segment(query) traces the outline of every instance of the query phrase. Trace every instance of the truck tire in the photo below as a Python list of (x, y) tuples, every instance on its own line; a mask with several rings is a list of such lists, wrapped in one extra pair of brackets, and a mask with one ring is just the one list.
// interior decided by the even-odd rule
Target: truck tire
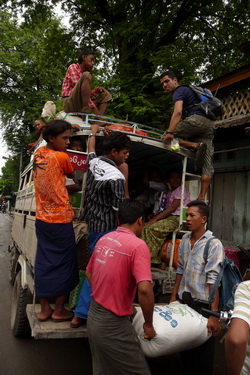
[(21, 283), (21, 271), (19, 271), (16, 277), (14, 285), (12, 297), (11, 314), (11, 329), (15, 337), (22, 337), (30, 335), (31, 331), (28, 319), (26, 313), (26, 308), (27, 304), (32, 302), (32, 296), (28, 288), (23, 289)]
[(19, 255), (15, 247), (11, 247), (13, 248), (10, 251), (9, 268), (9, 280), (12, 286), (13, 285), (14, 285), (17, 273), (16, 274), (17, 270), (16, 271), (18, 256)]

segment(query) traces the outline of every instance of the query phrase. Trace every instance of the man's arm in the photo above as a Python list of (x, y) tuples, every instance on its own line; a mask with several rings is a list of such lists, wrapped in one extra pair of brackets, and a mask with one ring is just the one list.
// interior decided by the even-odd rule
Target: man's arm
[(86, 277), (90, 285), (91, 285), (91, 282), (92, 276), (91, 272), (86, 270)]
[[(211, 316), (208, 319), (207, 327), (208, 329), (208, 333), (211, 333), (213, 337), (214, 336), (218, 336), (218, 335), (220, 332), (220, 328), (219, 319), (215, 317)], [(217, 289), (214, 300), (211, 304), (211, 310), (214, 311), (218, 311), (219, 301), (219, 293), (218, 289)], [(209, 284), (209, 294), (211, 294), (213, 288), (213, 284)]]
[[(172, 114), (169, 126), (167, 130), (167, 132), (174, 132), (178, 124), (181, 120), (182, 116), (183, 105), (183, 101), (177, 101), (175, 104), (173, 114)], [(166, 134), (165, 138), (164, 136), (164, 141), (167, 142), (171, 142), (174, 137), (173, 134)]]
[(178, 294), (179, 288), (183, 275), (181, 274), (176, 274), (176, 278), (172, 293), (170, 298), (169, 303), (173, 302), (177, 300), (177, 296)]
[(128, 177), (129, 173), (128, 164), (125, 162), (118, 167), (121, 172), (124, 176), (125, 177), (124, 186), (124, 190), (125, 198), (128, 199), (129, 199), (129, 195), (128, 182)]
[(152, 285), (150, 281), (142, 281), (138, 283), (138, 293), (139, 303), (142, 309), (143, 314), (144, 318), (145, 321), (143, 326), (144, 330), (144, 338), (148, 340), (151, 340), (156, 334), (156, 333), (153, 326), (153, 317), (154, 301), (154, 297)]
[[(216, 280), (221, 268), (220, 264), (223, 260), (225, 256), (224, 247), (223, 249), (222, 243), (218, 240), (214, 240), (209, 248), (209, 252), (207, 260), (205, 267), (206, 278), (209, 286), (209, 296), (213, 289)], [(212, 334), (212, 336), (216, 336), (220, 333), (220, 328), (219, 319), (215, 317), (210, 316), (207, 324), (208, 332)], [(214, 299), (210, 307), (212, 311), (218, 311), (219, 303), (219, 291), (217, 288)]]
[(95, 135), (99, 132), (99, 125), (95, 124), (91, 125), (91, 132), (92, 136), (89, 137), (88, 144), (88, 153), (94, 152), (95, 154), (96, 139)]
[(66, 185), (66, 190), (67, 188), (68, 193), (76, 193), (82, 190), (82, 187), (80, 185), (76, 184), (71, 184), (73, 185)]
[(249, 327), (248, 323), (243, 320), (239, 318), (233, 318), (230, 325), (229, 330), (225, 338), (225, 352), (227, 367), (228, 375), (239, 375), (243, 366), (246, 355), (246, 351), (249, 332)]
[(66, 173), (66, 176), (71, 179), (73, 179), (74, 175), (74, 171), (73, 171), (69, 173)]
[(147, 223), (144, 225), (151, 225), (156, 222), (158, 221), (166, 218), (180, 206), (180, 199), (175, 199), (172, 203), (170, 207), (164, 210), (164, 211), (157, 215), (153, 218)]

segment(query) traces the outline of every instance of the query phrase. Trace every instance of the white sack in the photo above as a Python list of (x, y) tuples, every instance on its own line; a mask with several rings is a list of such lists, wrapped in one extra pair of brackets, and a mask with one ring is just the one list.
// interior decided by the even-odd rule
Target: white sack
[(44, 106), (42, 110), (42, 112), (41, 117), (44, 118), (48, 117), (52, 117), (56, 115), (56, 106), (54, 102), (52, 101), (47, 101)]
[(70, 123), (78, 124), (80, 126), (86, 125), (86, 123), (81, 117), (73, 115), (69, 115), (63, 111), (56, 113), (56, 119), (62, 119), (69, 122)]
[(167, 355), (196, 347), (204, 343), (209, 337), (207, 330), (207, 319), (188, 306), (180, 303), (176, 301), (168, 305), (154, 305), (153, 324), (157, 335), (150, 341), (144, 339), (144, 333), (143, 328), (144, 318), (140, 307), (136, 307), (137, 312), (133, 320), (133, 326), (139, 338), (142, 349), (145, 355), (149, 357), (155, 357)]

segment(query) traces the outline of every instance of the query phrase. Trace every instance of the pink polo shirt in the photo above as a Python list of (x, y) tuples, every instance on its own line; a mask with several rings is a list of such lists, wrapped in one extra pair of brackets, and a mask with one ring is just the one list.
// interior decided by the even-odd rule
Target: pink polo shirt
[(119, 227), (114, 231), (103, 236), (97, 243), (89, 263), (87, 269), (92, 275), (92, 296), (95, 301), (102, 306), (118, 316), (132, 315), (132, 304), (134, 300), (136, 292), (137, 284), (142, 281), (148, 281), (152, 282), (150, 256), (150, 252), (145, 242), (137, 237), (133, 232), (123, 227)]

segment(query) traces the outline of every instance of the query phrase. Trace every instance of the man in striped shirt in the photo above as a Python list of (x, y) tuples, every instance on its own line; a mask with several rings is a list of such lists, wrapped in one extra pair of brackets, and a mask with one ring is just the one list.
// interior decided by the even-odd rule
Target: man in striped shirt
[(100, 115), (104, 114), (108, 103), (112, 100), (111, 94), (103, 87), (97, 87), (91, 91), (91, 85), (92, 77), (91, 72), (95, 63), (94, 52), (90, 50), (86, 49), (79, 53), (78, 64), (72, 64), (68, 67), (62, 86), (63, 109), (67, 113), (73, 112), (94, 113)]
[(250, 280), (240, 283), (235, 294), (235, 304), (231, 322), (225, 341), (225, 349), (228, 375), (245, 375), (250, 374), (250, 335), (249, 331), (250, 327)]
[[(201, 201), (193, 201), (187, 204), (188, 207), (186, 216), (187, 228), (190, 232), (186, 233), (183, 237), (178, 252), (178, 267), (176, 273), (176, 280), (171, 297), (170, 303), (178, 299), (183, 303), (188, 305), (203, 315), (208, 317), (202, 313), (201, 308), (205, 308), (214, 311), (218, 311), (219, 293), (217, 289), (214, 301), (209, 307), (208, 299), (220, 270), (220, 264), (224, 258), (224, 249), (221, 243), (218, 239), (214, 238), (209, 245), (207, 261), (206, 262), (203, 255), (205, 246), (208, 240), (212, 235), (211, 231), (205, 229), (209, 213), (209, 209), (205, 202)], [(183, 362), (186, 375), (213, 375), (213, 361), (215, 345), (215, 337), (220, 333), (220, 326), (217, 318), (210, 316), (208, 319), (207, 328), (212, 337), (202, 345), (196, 348), (182, 352), (181, 355)]]
[[(103, 143), (103, 156), (97, 157), (95, 149), (96, 142), (95, 137), (99, 129), (99, 125), (92, 125), (88, 145), (88, 160), (89, 166), (87, 178), (86, 195), (86, 203), (84, 215), (84, 220), (88, 223), (89, 237), (89, 247), (92, 255), (95, 244), (100, 237), (110, 231), (116, 229), (118, 222), (118, 208), (120, 203), (124, 198), (124, 185), (125, 179), (123, 174), (118, 168), (124, 164), (129, 155), (130, 143), (130, 138), (123, 133), (113, 132), (104, 138)], [(75, 315), (71, 323), (71, 327), (76, 328), (80, 326), (86, 319), (89, 308), (90, 302), (91, 287), (87, 280), (85, 280), (79, 299), (78, 304), (75, 310)]]

